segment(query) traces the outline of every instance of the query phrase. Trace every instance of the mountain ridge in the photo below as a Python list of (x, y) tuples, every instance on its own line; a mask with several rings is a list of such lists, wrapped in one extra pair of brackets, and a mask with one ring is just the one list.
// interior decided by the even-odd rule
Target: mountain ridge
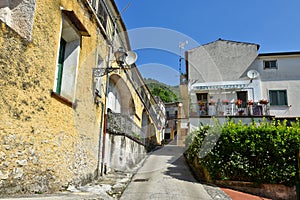
[(155, 96), (159, 96), (162, 100), (165, 103), (178, 102), (180, 98), (180, 95), (179, 86), (171, 86), (154, 79), (150, 78), (144, 78), (144, 81), (147, 86), (154, 97)]

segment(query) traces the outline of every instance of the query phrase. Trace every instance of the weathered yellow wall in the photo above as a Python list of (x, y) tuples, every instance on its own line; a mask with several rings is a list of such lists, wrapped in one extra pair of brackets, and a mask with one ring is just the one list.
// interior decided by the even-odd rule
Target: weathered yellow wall
[[(99, 131), (101, 108), (94, 105), (92, 94), (92, 68), (95, 64), (95, 51), (97, 44), (96, 25), (85, 11), (83, 6), (79, 4), (77, 0), (36, 0), (32, 41), (29, 42), (19, 36), (1, 21), (0, 42), (1, 51), (0, 56), (0, 158), (0, 193), (43, 192), (60, 189), (73, 182), (79, 182), (93, 177), (97, 166)], [(77, 106), (76, 110), (63, 104), (51, 97), (50, 93), (53, 89), (61, 24), (62, 16), (60, 6), (68, 10), (73, 10), (77, 16), (89, 31), (91, 37), (83, 37), (81, 46), (77, 93)], [(99, 49), (105, 59), (106, 53), (106, 44), (103, 37), (98, 35)]]
[[(30, 41), (22, 38), (4, 23), (0, 22), (1, 27), (0, 34), (0, 159), (0, 194), (19, 193), (35, 193), (56, 191), (65, 188), (70, 184), (79, 184), (93, 179), (97, 173), (101, 146), (99, 148), (100, 125), (103, 121), (102, 117), (102, 103), (97, 106), (94, 102), (92, 68), (96, 67), (97, 52), (104, 60), (103, 66), (107, 66), (106, 60), (109, 48), (94, 19), (86, 10), (81, 0), (36, 0), (36, 4), (34, 16), (33, 30)], [(76, 107), (71, 108), (50, 96), (54, 86), (62, 19), (62, 13), (60, 8), (73, 11), (88, 31), (91, 36), (82, 38), (79, 60), (78, 75), (76, 81)], [(131, 92), (135, 106), (136, 114), (134, 121), (141, 126), (144, 106), (134, 88), (123, 72), (120, 74)], [(106, 79), (102, 77), (103, 85), (101, 102), (104, 103)]]

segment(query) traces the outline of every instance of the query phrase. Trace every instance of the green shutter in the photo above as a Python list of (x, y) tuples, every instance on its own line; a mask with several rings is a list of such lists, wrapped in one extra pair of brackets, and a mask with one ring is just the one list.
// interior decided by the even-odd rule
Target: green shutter
[(279, 105), (287, 105), (287, 98), (286, 91), (284, 90), (280, 90), (282, 91), (278, 91)]
[(58, 68), (57, 81), (56, 93), (59, 94), (61, 93), (61, 89), (62, 77), (63, 68), (63, 64), (58, 64)]
[(60, 45), (59, 55), (58, 64), (58, 69), (57, 80), (56, 93), (59, 94), (61, 93), (62, 75), (63, 75), (63, 65), (65, 52), (66, 42), (63, 38), (61, 38)]
[(274, 91), (269, 91), (270, 105), (279, 105), (277, 106), (283, 105), (287, 105), (287, 91), (285, 90), (272, 90)]

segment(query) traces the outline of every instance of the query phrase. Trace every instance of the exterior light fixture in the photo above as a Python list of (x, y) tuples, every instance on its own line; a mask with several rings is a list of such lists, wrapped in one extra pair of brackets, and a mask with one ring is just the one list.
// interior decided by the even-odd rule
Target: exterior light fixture
[(125, 51), (123, 47), (121, 47), (115, 52), (114, 53), (114, 54), (116, 61), (118, 65), (123, 65), (125, 62), (126, 56), (127, 58), (127, 53)]
[(96, 77), (101, 77), (106, 75), (114, 71), (114, 70), (123, 69), (123, 70), (132, 68), (131, 67), (131, 65), (135, 63), (137, 59), (137, 55), (136, 53), (132, 51), (128, 51), (126, 52), (123, 47), (120, 47), (118, 50), (113, 53), (115, 58), (115, 62), (117, 63), (118, 67), (110, 67), (112, 66), (105, 68), (93, 68), (93, 76)]
[[(120, 70), (130, 69), (132, 64), (134, 64), (135, 63), (137, 59), (137, 55), (136, 53), (132, 51), (128, 51), (126, 52), (123, 47), (120, 47), (118, 50), (113, 53), (114, 54), (115, 60), (113, 60), (117, 63), (118, 67), (112, 67), (112, 66), (104, 68), (104, 67), (93, 68), (93, 79), (96, 80), (95, 82), (101, 81), (100, 77), (107, 75), (115, 70), (117, 70), (122, 69)], [(94, 101), (98, 106), (101, 101), (101, 94), (100, 89), (95, 86), (94, 89)], [(102, 85), (99, 83), (98, 83), (98, 84)]]

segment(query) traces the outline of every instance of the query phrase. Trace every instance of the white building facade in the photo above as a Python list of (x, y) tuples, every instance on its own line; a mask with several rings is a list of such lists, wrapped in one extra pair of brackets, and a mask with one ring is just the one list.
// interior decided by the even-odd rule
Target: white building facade
[(300, 98), (300, 52), (268, 53), (258, 54), (259, 44), (230, 41), (220, 39), (214, 42), (189, 50), (185, 52), (187, 79), (189, 97), (189, 116), (195, 118), (200, 117), (223, 116), (228, 116), (255, 117), (264, 116), (280, 118), (295, 118), (300, 116), (300, 102), (296, 100)]
[(281, 53), (269, 53), (259, 54), (257, 58), (251, 67), (259, 72), (260, 76), (261, 86), (261, 95), (267, 97), (270, 102), (270, 114), (276, 117), (281, 118), (295, 118), (300, 116), (300, 100), (299, 102), (300, 94), (300, 52), (285, 52)]

